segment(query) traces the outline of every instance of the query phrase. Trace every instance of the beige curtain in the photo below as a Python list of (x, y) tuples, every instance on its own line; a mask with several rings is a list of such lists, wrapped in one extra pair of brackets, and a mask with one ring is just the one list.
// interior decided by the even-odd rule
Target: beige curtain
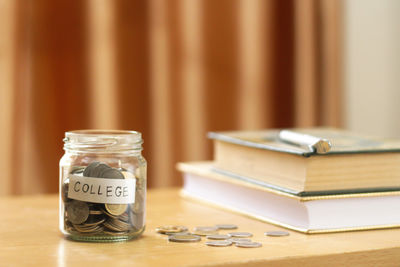
[(0, 127), (0, 167), (2, 171), (0, 182), (0, 194), (16, 194), (56, 192), (58, 187), (58, 162), (63, 153), (62, 140), (65, 130), (95, 128), (113, 128), (139, 130), (145, 138), (144, 153), (149, 163), (149, 187), (179, 185), (182, 181), (174, 166), (177, 161), (212, 159), (212, 143), (205, 138), (208, 131), (320, 125), (341, 126), (341, 93), (340, 60), (341, 56), (340, 1), (318, 0), (287, 1), (273, 0), (155, 0), (147, 1), (115, 0), (55, 1), (45, 0), (27, 1), (0, 0)]

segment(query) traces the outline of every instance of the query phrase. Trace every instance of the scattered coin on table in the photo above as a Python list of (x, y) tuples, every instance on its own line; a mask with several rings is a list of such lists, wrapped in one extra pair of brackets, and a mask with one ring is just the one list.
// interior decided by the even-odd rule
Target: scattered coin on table
[(197, 230), (193, 232), (193, 234), (201, 236), (217, 235), (220, 234), (216, 231), (207, 231)]
[(233, 230), (238, 228), (238, 226), (233, 224), (217, 224), (216, 227), (221, 230)]
[(194, 231), (210, 232), (213, 232), (218, 231), (218, 227), (214, 226), (196, 226), (198, 227), (194, 227)]
[(289, 232), (283, 231), (270, 231), (263, 233), (267, 236), (275, 237), (288, 236), (289, 234)]
[(184, 242), (182, 243), (191, 242), (197, 242), (201, 240), (201, 237), (197, 235), (187, 234), (173, 234), (175, 235), (170, 235), (168, 238), (169, 241), (174, 242)]
[(216, 240), (225, 240), (230, 238), (232, 236), (228, 235), (217, 234), (215, 235), (207, 235), (206, 237), (207, 239)]
[(236, 243), (241, 242), (251, 242), (251, 239), (245, 238), (229, 238), (231, 239), (227, 239), (229, 240), (236, 244)]
[(232, 237), (240, 238), (242, 237), (244, 238), (248, 237), (252, 237), (253, 235), (252, 233), (246, 232), (232, 232), (228, 234)]
[[(200, 226), (194, 227), (194, 233), (188, 233), (188, 228), (185, 226), (176, 226), (172, 225), (166, 226), (161, 226), (155, 229), (157, 233), (165, 234), (169, 235), (168, 240), (174, 242), (197, 242), (201, 240), (201, 236), (205, 236), (209, 240), (204, 243), (209, 246), (222, 247), (231, 246), (229, 245), (235, 244), (235, 246), (243, 248), (254, 248), (261, 247), (262, 243), (258, 242), (254, 242), (247, 237), (253, 237), (253, 234), (249, 232), (232, 232), (228, 234), (219, 234), (216, 229), (222, 230), (225, 229), (233, 229), (239, 228), (235, 225), (223, 224), (218, 224), (215, 226)], [(264, 233), (267, 236), (288, 236), (290, 232), (282, 231), (269, 231)]]
[(187, 227), (178, 225), (168, 225), (166, 226), (160, 226), (156, 228), (156, 232), (162, 234), (170, 235), (172, 234), (185, 232), (189, 229)]
[(261, 247), (262, 245), (261, 243), (257, 242), (238, 242), (234, 244), (236, 245), (235, 246), (243, 248), (254, 248)]
[(208, 241), (204, 243), (209, 246), (219, 247), (223, 247), (230, 246), (232, 245), (232, 241), (226, 240), (216, 240), (212, 241)]

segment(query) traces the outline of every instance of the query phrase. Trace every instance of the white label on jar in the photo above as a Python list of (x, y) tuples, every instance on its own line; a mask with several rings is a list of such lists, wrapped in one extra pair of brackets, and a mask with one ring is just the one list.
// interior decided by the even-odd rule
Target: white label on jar
[(73, 176), (69, 176), (69, 181), (68, 198), (83, 201), (96, 203), (113, 204), (125, 204), (134, 203), (135, 199), (136, 179), (132, 178), (126, 179), (114, 179), (98, 178), (78, 176), (71, 175)]

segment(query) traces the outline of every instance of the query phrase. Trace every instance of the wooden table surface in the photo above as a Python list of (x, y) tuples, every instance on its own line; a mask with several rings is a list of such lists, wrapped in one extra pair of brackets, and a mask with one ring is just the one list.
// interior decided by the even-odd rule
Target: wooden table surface
[[(85, 243), (70, 241), (63, 238), (58, 229), (58, 197), (53, 195), (44, 196), (9, 197), (0, 198), (0, 266), (21, 266), (25, 265), (52, 266), (108, 266), (196, 266), (202, 265), (215, 266), (227, 265), (234, 266), (346, 266), (400, 266), (400, 229), (379, 230), (329, 234), (307, 235), (291, 231), (289, 237), (266, 237), (262, 234), (268, 230), (283, 230), (278, 227), (194, 202), (180, 198), (177, 189), (149, 190), (147, 205), (147, 229), (141, 238), (132, 241), (117, 243)], [(204, 244), (204, 239), (197, 243), (168, 243), (166, 236), (155, 233), (155, 228), (160, 225), (178, 224), (189, 227), (213, 225), (219, 223), (233, 223), (238, 225), (240, 231), (249, 231), (255, 235), (252, 239), (263, 244), (262, 248), (209, 247)]]

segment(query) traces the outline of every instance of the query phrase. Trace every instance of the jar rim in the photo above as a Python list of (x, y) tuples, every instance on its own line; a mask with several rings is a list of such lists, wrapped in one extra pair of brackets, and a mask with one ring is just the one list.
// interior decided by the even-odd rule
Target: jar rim
[(111, 130), (105, 129), (86, 129), (82, 130), (74, 130), (68, 131), (65, 133), (66, 137), (70, 135), (111, 135), (115, 136), (120, 135), (124, 136), (129, 135), (139, 135), (141, 138), (141, 133), (137, 131), (127, 130), (117, 130), (109, 129)]
[(65, 150), (93, 152), (110, 152), (114, 153), (119, 150), (122, 151), (141, 151), (143, 142), (141, 133), (137, 131), (125, 130), (114, 130), (92, 129), (88, 129), (86, 130), (74, 130), (65, 132), (64, 145)]

